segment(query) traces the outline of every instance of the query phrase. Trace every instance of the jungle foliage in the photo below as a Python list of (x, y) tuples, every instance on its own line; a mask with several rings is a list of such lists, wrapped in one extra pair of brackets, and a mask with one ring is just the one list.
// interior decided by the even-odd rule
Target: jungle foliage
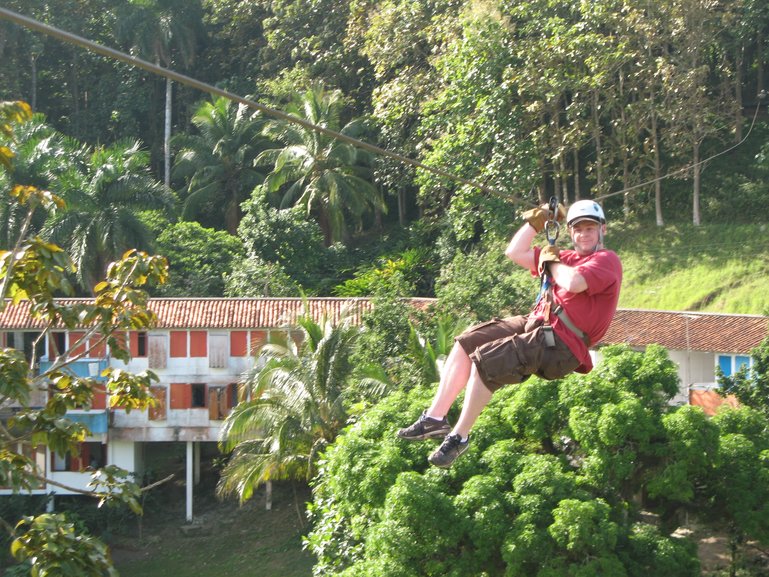
[(586, 576), (590, 575), (684, 577), (701, 575), (694, 543), (672, 533), (688, 516), (729, 535), (738, 556), (748, 541), (767, 539), (769, 527), (765, 519), (767, 484), (747, 480), (767, 479), (767, 464), (760, 456), (769, 448), (764, 416), (751, 408), (728, 411), (709, 420), (698, 407), (667, 405), (678, 386), (676, 368), (660, 347), (649, 347), (644, 354), (617, 347), (603, 349), (603, 362), (588, 376), (572, 375), (558, 382), (535, 379), (497, 392), (475, 426), (469, 450), (447, 471), (428, 466), (429, 442), (400, 441), (394, 433), (400, 424), (412, 421), (428, 403), (433, 389), (421, 387), (394, 393), (374, 407), (344, 432), (327, 452), (314, 485), (314, 498), (310, 509), (313, 526), (306, 543), (318, 558), (315, 575), (374, 576), (450, 575), (455, 576)]
[[(491, 250), (489, 243), (510, 235), (519, 208), (554, 195), (567, 202), (586, 197), (602, 198), (612, 221), (643, 226), (684, 223), (753, 223), (766, 217), (767, 165), (764, 93), (769, 13), (766, 3), (753, 0), (668, 0), (653, 4), (631, 0), (580, 2), (436, 0), (280, 0), (194, 0), (178, 11), (178, 0), (83, 0), (79, 2), (8, 0), (7, 8), (255, 99), (264, 105), (343, 132), (486, 186), (484, 190), (381, 156), (371, 156), (306, 130), (209, 96), (5, 21), (0, 21), (0, 98), (27, 101), (44, 116), (46, 134), (36, 131), (20, 141), (31, 151), (29, 179), (62, 179), (46, 170), (67, 163), (66, 156), (40, 145), (42, 139), (66, 140), (90, 151), (140, 141), (156, 181), (165, 182), (169, 163), (174, 165), (168, 183), (176, 198), (174, 216), (235, 235), (245, 211), (241, 206), (258, 189), (275, 208), (302, 207), (304, 219), (319, 224), (326, 248), (339, 241), (349, 248), (374, 244), (384, 231), (416, 226), (419, 232), (402, 251), (431, 246), (422, 266), (445, 267), (460, 255)], [(281, 262), (269, 258), (256, 269), (282, 270), (291, 278), (275, 286), (298, 285), (305, 294), (334, 294), (336, 286), (367, 272), (362, 261), (344, 261), (331, 273), (298, 278)], [(151, 246), (153, 239), (135, 227), (130, 231)], [(431, 297), (435, 283), (430, 283), (420, 292)]]

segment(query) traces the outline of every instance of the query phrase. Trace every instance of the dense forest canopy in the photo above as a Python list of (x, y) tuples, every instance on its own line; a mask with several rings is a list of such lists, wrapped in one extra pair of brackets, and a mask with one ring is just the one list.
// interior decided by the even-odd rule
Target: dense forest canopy
[[(305, 278), (293, 276), (273, 286), (297, 285), (313, 294), (350, 293), (340, 283), (365, 274), (360, 263), (426, 245), (437, 247), (417, 266), (438, 271), (458, 255), (508, 235), (519, 208), (555, 195), (567, 203), (583, 197), (601, 199), (612, 220), (643, 224), (749, 222), (765, 216), (767, 146), (765, 79), (769, 6), (757, 0), (663, 0), (603, 0), (586, 2), (460, 0), (270, 0), (8, 1), (6, 8), (294, 115), (314, 124), (340, 131), (479, 184), (481, 188), (334, 142), (298, 125), (276, 125), (274, 119), (3, 20), (0, 25), (0, 97), (31, 103), (40, 126), (26, 134), (24, 167), (37, 182), (57, 189), (89, 176), (79, 155), (137, 142), (147, 158), (141, 173), (165, 184), (165, 192), (147, 182), (157, 199), (148, 203), (142, 226), (125, 224), (126, 237), (163, 249), (156, 236), (181, 219), (241, 237), (244, 263), (221, 270), (244, 287), (249, 274), (283, 275), (292, 264), (269, 246), (253, 242), (275, 226), (271, 210), (291, 210), (320, 231), (317, 264), (310, 255)], [(308, 231), (294, 218), (283, 218), (285, 237), (307, 238)], [(57, 154), (39, 145), (45, 137), (61, 143)], [(260, 208), (261, 219), (248, 218), (247, 201)], [(430, 295), (436, 272), (424, 289)], [(107, 252), (122, 248), (115, 240)], [(379, 247), (365, 249), (373, 238)]]

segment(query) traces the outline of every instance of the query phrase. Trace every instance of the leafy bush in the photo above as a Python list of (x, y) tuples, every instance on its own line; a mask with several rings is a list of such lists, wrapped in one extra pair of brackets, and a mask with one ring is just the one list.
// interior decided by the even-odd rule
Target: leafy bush
[[(757, 411), (741, 417), (706, 420), (698, 408), (668, 406), (677, 385), (675, 366), (660, 347), (650, 347), (643, 354), (624, 347), (603, 348), (603, 360), (590, 375), (572, 375), (560, 381), (547, 382), (536, 379), (498, 390), (474, 427), (470, 449), (448, 471), (429, 467), (426, 458), (435, 444), (399, 441), (395, 430), (417, 418), (430, 401), (434, 389), (428, 386), (398, 391), (376, 405), (345, 431), (327, 452), (316, 479), (310, 513), (315, 525), (305, 543), (318, 558), (315, 575), (346, 577), (361, 575), (384, 577), (422, 575), (538, 577), (614, 576), (694, 577), (700, 575), (695, 543), (670, 536), (678, 511), (686, 510), (703, 520), (740, 527), (742, 539), (766, 539), (769, 523), (763, 503), (769, 502), (769, 465), (757, 455), (767, 447), (767, 434), (753, 425)], [(650, 525), (641, 506), (658, 514), (662, 526)], [(654, 499), (637, 499), (654, 491)], [(748, 488), (747, 478), (761, 487)], [(455, 405), (448, 419), (457, 418)]]
[(306, 220), (303, 212), (297, 208), (280, 210), (269, 206), (262, 193), (258, 188), (251, 199), (243, 203), (244, 216), (239, 227), (239, 235), (242, 240), (249, 259), (259, 259), (266, 263), (276, 263), (280, 265), (291, 280), (297, 284), (308, 294), (321, 293), (334, 283), (336, 266), (344, 250), (335, 246), (326, 248), (323, 243), (323, 235), (317, 223)]
[(197, 222), (180, 222), (173, 224), (169, 224), (157, 239), (157, 250), (169, 260), (169, 282), (157, 290), (163, 296), (196, 297), (223, 297), (225, 284), (225, 275), (231, 271), (234, 263), (242, 257), (242, 245), (238, 238), (231, 235), (224, 231), (204, 228)]
[(436, 284), (436, 295), (440, 302), (440, 308), (458, 317), (464, 317), (474, 320), (484, 320), (497, 316), (503, 316), (522, 313), (530, 308), (538, 290), (538, 282), (504, 256), (504, 246), (495, 245), (490, 248), (475, 248), (468, 254), (458, 253), (449, 265), (443, 268)]

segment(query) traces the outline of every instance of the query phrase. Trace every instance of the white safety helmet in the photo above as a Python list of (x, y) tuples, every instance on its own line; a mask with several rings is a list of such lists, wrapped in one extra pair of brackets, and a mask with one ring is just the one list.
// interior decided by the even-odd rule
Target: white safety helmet
[(567, 225), (572, 226), (582, 220), (589, 219), (604, 224), (606, 223), (604, 213), (600, 205), (594, 201), (590, 200), (578, 200), (569, 207), (567, 215)]

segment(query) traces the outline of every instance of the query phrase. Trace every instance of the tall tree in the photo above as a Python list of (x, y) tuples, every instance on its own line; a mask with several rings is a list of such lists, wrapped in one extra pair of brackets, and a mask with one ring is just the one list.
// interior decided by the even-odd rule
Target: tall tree
[(670, 147), (686, 165), (691, 166), (692, 188), (692, 221), (695, 226), (701, 224), (701, 177), (703, 169), (703, 147), (708, 139), (723, 140), (732, 124), (731, 120), (733, 105), (720, 94), (709, 79), (728, 77), (731, 72), (715, 48), (715, 42), (723, 27), (727, 25), (732, 7), (728, 2), (718, 2), (719, 10), (714, 10), (712, 3), (702, 0), (676, 0), (669, 3), (666, 15), (671, 37), (678, 39), (669, 53), (665, 68), (662, 72), (665, 76), (664, 90), (667, 94), (666, 118), (667, 122), (666, 134)]
[[(200, 0), (128, 0), (125, 12), (117, 21), (117, 35), (132, 45), (132, 50), (142, 56), (151, 58), (156, 64), (169, 68), (176, 65), (181, 65), (186, 68), (194, 61), (202, 28), (202, 8)], [(165, 100), (163, 152), (164, 162), (164, 185), (170, 189), (171, 153), (172, 100), (172, 81), (167, 77), (166, 82)]]
[(152, 242), (151, 233), (138, 214), (138, 210), (163, 209), (172, 214), (176, 203), (172, 195), (151, 176), (149, 168), (149, 154), (141, 148), (138, 141), (120, 141), (107, 147), (100, 147), (85, 155), (82, 169), (74, 167), (56, 179), (56, 184), (68, 205), (67, 209), (54, 214), (45, 224), (42, 234), (66, 247), (77, 266), (78, 280), (85, 291), (92, 292), (97, 279), (103, 276), (109, 263), (118, 259), (129, 248), (148, 249)]
[(241, 216), (241, 203), (248, 198), (255, 186), (262, 181), (263, 175), (254, 168), (254, 161), (260, 151), (266, 148), (267, 140), (261, 136), (263, 120), (243, 104), (236, 105), (226, 98), (217, 97), (211, 102), (203, 102), (195, 112), (192, 122), (198, 130), (198, 134), (178, 136), (173, 142), (178, 151), (174, 166), (174, 176), (184, 179), (186, 186), (186, 194), (182, 216), (187, 219), (196, 217), (205, 221), (213, 217), (213, 221), (204, 224), (226, 229), (232, 235), (236, 235)]
[[(7, 145), (9, 150), (13, 150), (13, 173), (7, 172), (0, 173), (0, 190), (9, 193), (15, 184), (30, 185), (45, 190), (49, 190), (58, 177), (73, 167), (83, 158), (81, 151), (82, 147), (47, 125), (43, 116), (37, 113), (28, 120), (19, 122), (15, 127), (12, 139), (0, 135), (0, 145)], [(26, 216), (26, 210), (17, 203), (3, 203), (0, 207), (0, 248), (10, 248), (17, 237)], [(38, 211), (32, 216), (31, 231), (38, 233), (46, 216), (44, 212)]]
[[(327, 246), (346, 237), (348, 221), (351, 217), (359, 229), (362, 225), (362, 218), (367, 211), (387, 210), (380, 192), (371, 182), (371, 155), (359, 148), (288, 121), (280, 119), (268, 121), (265, 127), (265, 134), (274, 140), (283, 143), (285, 147), (266, 150), (259, 155), (257, 163), (272, 166), (272, 171), (267, 177), (263, 185), (268, 194), (279, 194), (281, 208), (299, 205), (309, 214), (316, 214)], [(354, 137), (361, 137), (365, 132), (365, 125), (360, 119), (354, 120), (340, 128), (340, 117), (343, 105), (342, 94), (339, 90), (328, 91), (316, 84), (300, 95), (287, 107), (286, 112), (311, 123)]]

